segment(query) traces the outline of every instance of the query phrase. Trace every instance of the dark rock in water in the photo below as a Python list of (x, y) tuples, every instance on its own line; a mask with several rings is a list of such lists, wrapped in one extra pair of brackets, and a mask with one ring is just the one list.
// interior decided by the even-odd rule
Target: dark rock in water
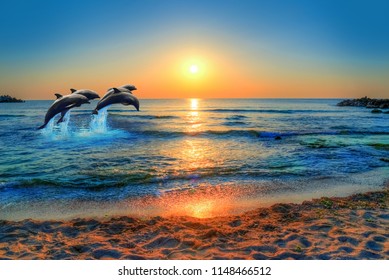
[(281, 136), (277, 136), (276, 135), (275, 140), (281, 140), (282, 139)]
[(388, 162), (389, 164), (389, 158), (380, 158), (380, 160), (384, 162)]
[(389, 108), (389, 99), (372, 99), (365, 96), (365, 97), (357, 99), (347, 99), (342, 101), (337, 104), (337, 106), (353, 106), (357, 107), (376, 108), (380, 108), (382, 109)]
[(382, 110), (378, 109), (374, 109), (370, 112), (373, 113), (382, 113)]
[(383, 104), (382, 104), (378, 107), (381, 109), (385, 109), (389, 108), (389, 103), (385, 103)]
[(26, 102), (23, 100), (12, 97), (8, 95), (1, 95), (0, 98), (0, 103), (15, 103)]

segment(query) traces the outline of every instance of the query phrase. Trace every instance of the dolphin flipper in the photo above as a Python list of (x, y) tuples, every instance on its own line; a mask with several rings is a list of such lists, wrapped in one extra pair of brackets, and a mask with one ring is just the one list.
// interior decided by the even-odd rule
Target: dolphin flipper
[(70, 109), (66, 109), (68, 110), (65, 110), (61, 112), (61, 116), (57, 123), (58, 124), (62, 122), (63, 122), (63, 120), (66, 114)]
[[(61, 112), (61, 116), (57, 123), (58, 124), (64, 121), (63, 120), (63, 119), (68, 111), (73, 108), (76, 107), (80, 107), (81, 105), (82, 104), (72, 103), (65, 107), (66, 109)], [(89, 103), (91, 102), (87, 102), (85, 103)]]

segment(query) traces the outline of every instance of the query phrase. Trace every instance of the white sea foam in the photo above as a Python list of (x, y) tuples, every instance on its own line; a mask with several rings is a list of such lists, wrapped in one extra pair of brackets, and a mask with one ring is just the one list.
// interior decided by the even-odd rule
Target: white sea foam
[(92, 115), (92, 118), (90, 124), (90, 131), (93, 133), (105, 133), (109, 129), (107, 123), (108, 110), (109, 106), (108, 106), (106, 107), (105, 107), (100, 110), (99, 111), (97, 115)]
[(65, 137), (69, 135), (69, 129), (70, 113), (70, 109), (65, 115), (62, 122), (59, 124), (60, 134), (63, 137)]

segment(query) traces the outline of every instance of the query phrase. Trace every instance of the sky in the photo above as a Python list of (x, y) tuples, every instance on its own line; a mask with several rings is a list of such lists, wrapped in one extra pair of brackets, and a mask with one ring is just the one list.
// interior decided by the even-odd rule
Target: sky
[[(180, 1), (176, 0), (88, 1), (15, 1), (0, 1), (0, 94), (8, 94), (25, 99), (53, 99), (56, 92), (67, 94), (70, 88), (96, 90), (102, 96), (108, 88), (125, 84), (134, 84), (138, 89), (135, 93), (140, 99), (145, 98), (350, 98), (366, 96), (389, 99), (389, 1), (327, 1), (197, 0)], [(194, 64), (199, 71), (193, 73), (189, 70)]]

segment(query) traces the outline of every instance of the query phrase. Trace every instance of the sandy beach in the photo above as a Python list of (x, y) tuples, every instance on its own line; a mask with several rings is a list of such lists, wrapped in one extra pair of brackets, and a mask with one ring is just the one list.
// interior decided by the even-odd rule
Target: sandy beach
[(389, 189), (381, 191), (358, 194), (342, 198), (320, 198), (298, 204), (278, 204), (265, 208), (261, 208), (238, 215), (200, 219), (186, 216), (177, 216), (137, 218), (123, 216), (104, 219), (76, 219), (65, 221), (39, 221), (30, 219), (21, 221), (0, 221), (0, 259), (7, 259), (389, 259)]

